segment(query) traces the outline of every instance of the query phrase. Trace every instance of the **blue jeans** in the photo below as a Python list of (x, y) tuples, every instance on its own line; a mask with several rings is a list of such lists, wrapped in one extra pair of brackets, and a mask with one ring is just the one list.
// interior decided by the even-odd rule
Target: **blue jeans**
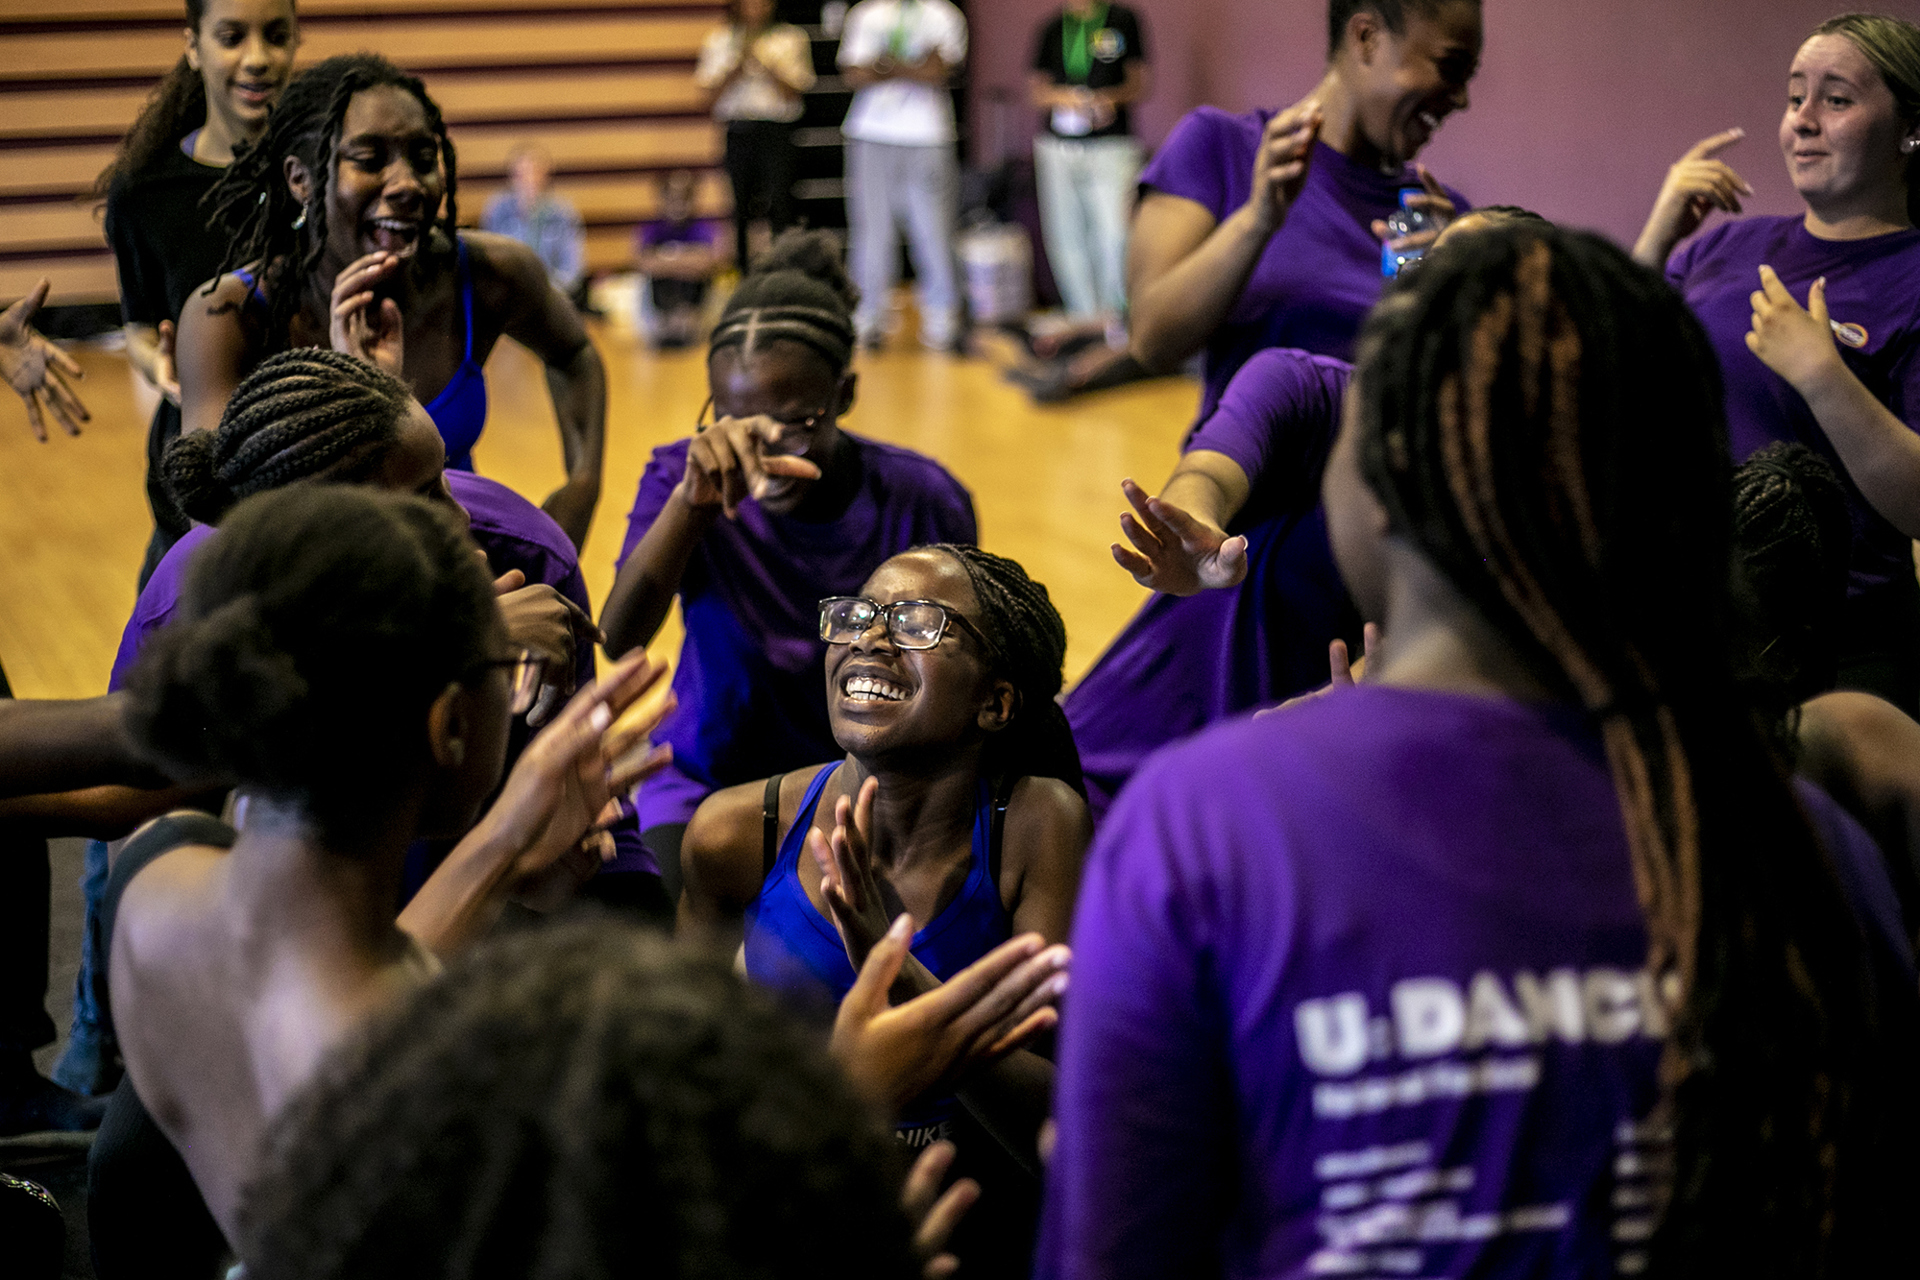
[(1034, 142), (1036, 182), (1048, 263), (1067, 310), (1072, 317), (1119, 316), (1126, 312), (1125, 263), (1128, 225), (1141, 164), (1140, 146), (1130, 137), (1071, 139), (1041, 134)]
[(922, 342), (945, 348), (959, 335), (959, 302), (954, 244), (958, 205), (958, 167), (954, 145), (904, 146), (848, 139), (846, 145), (846, 192), (852, 276), (862, 295), (854, 320), (863, 341), (884, 337), (891, 293), (898, 276), (898, 231), (904, 227), (917, 279)]
[(75, 985), (72, 1023), (67, 1046), (51, 1072), (55, 1082), (75, 1092), (91, 1096), (110, 1091), (121, 1075), (117, 1041), (105, 1014), (108, 959), (101, 931), (100, 906), (107, 885), (109, 869), (108, 846), (102, 841), (88, 841), (81, 885), (86, 906), (81, 961)]

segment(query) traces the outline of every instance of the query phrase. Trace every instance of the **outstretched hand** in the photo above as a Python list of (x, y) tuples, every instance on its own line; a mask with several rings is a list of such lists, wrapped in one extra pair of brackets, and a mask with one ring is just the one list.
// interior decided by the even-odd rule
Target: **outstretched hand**
[(891, 924), (871, 855), (871, 835), (878, 780), (869, 776), (862, 785), (854, 802), (841, 795), (835, 806), (835, 827), (830, 837), (823, 837), (818, 827), (808, 830), (807, 847), (822, 875), (821, 891), (855, 970), (863, 969), (873, 949), (887, 933)]
[(1825, 297), (1826, 281), (1823, 276), (1810, 286), (1807, 307), (1801, 307), (1769, 265), (1759, 266), (1761, 288), (1751, 294), (1752, 318), (1746, 344), (1757, 357), (1803, 395), (1822, 378), (1845, 367), (1835, 341), (1830, 314)]
[(1116, 543), (1110, 547), (1115, 561), (1143, 586), (1172, 595), (1189, 596), (1204, 589), (1234, 587), (1244, 580), (1247, 572), (1247, 542), (1243, 536), (1227, 536), (1224, 531), (1161, 499), (1151, 497), (1130, 479), (1122, 481), (1122, 489), (1133, 510), (1120, 516), (1121, 529), (1133, 548)]
[(559, 902), (613, 853), (605, 828), (620, 814), (617, 799), (671, 760), (670, 746), (653, 747), (648, 736), (674, 707), (671, 694), (651, 714), (623, 721), (623, 714), (662, 680), (667, 670), (640, 651), (623, 660), (579, 694), (526, 747), (485, 819), (494, 838), (519, 851), (507, 876), (517, 897), (540, 910)]
[(777, 478), (814, 479), (822, 475), (819, 466), (804, 458), (772, 451), (783, 437), (784, 425), (769, 416), (759, 415), (743, 419), (725, 417), (694, 436), (689, 448), (685, 473), (678, 487), (683, 500), (694, 509), (720, 509), (730, 520), (737, 517), (739, 504), (747, 498), (762, 499)]
[(330, 342), (334, 350), (360, 358), (399, 378), (404, 374), (404, 326), (397, 302), (391, 298), (379, 299), (374, 287), (400, 267), (401, 259), (393, 253), (377, 252), (356, 260), (338, 274), (331, 297)]
[(1752, 196), (1753, 190), (1730, 165), (1714, 157), (1744, 138), (1744, 129), (1732, 128), (1697, 142), (1669, 169), (1635, 249), (1634, 257), (1646, 265), (1660, 267), (1679, 242), (1695, 232), (1715, 208), (1734, 214), (1742, 212), (1742, 196)]
[(25, 403), (29, 427), (39, 442), (48, 442), (46, 416), (52, 416), (69, 436), (79, 435), (82, 422), (90, 421), (90, 413), (66, 380), (84, 378), (84, 370), (73, 358), (31, 327), (30, 321), (49, 295), (51, 281), (43, 276), (31, 292), (0, 313), (0, 373)]
[(922, 1280), (945, 1280), (959, 1271), (958, 1257), (944, 1250), (954, 1229), (982, 1194), (979, 1184), (971, 1178), (960, 1178), (941, 1195), (940, 1188), (958, 1152), (952, 1141), (941, 1140), (929, 1145), (917, 1158), (902, 1189), (901, 1206), (915, 1228), (914, 1247), (922, 1263)]
[(977, 1070), (1000, 1059), (1058, 1022), (1056, 1003), (1067, 989), (1070, 952), (1064, 945), (1048, 947), (1040, 934), (1026, 934), (1007, 941), (933, 990), (889, 1008), (889, 994), (910, 951), (914, 922), (903, 912), (870, 951), (856, 981), (840, 1005), (830, 1044), (834, 1053), (863, 1092), (895, 1113), (914, 1098), (949, 1091)]

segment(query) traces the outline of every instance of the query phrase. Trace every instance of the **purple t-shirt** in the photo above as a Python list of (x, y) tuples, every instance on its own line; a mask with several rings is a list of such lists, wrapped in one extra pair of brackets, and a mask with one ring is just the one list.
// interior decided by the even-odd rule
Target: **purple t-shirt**
[[(1150, 760), (1116, 805), (1087, 862), (1073, 927), (1074, 983), (1061, 1028), (1052, 1159), (1036, 1274), (1046, 1280), (1187, 1275), (1290, 1277), (1349, 1275), (1587, 1277), (1632, 1272), (1652, 1221), (1643, 1194), (1665, 1143), (1648, 1123), (1668, 1016), (1644, 970), (1647, 943), (1619, 808), (1599, 737), (1572, 708), (1363, 684), (1276, 715), (1226, 724)], [(1889, 973), (1904, 969), (1888, 988), (1911, 985), (1911, 962), (1883, 861), (1869, 837), (1814, 787), (1800, 792)]]
[(1247, 472), (1250, 496), (1227, 530), (1248, 538), (1248, 574), (1240, 586), (1183, 597), (1155, 593), (1067, 696), (1063, 704), (1079, 748), (1096, 822), (1140, 762), (1159, 747), (1236, 713), (1280, 701), (1328, 681), (1328, 645), (1336, 636), (1357, 643), (1362, 625), (1334, 564), (1319, 499), (1320, 478), (1337, 429), (1351, 367), (1342, 361), (1283, 347), (1256, 352), (1235, 375), (1213, 414), (1189, 438), (1184, 449), (1223, 453)]
[[(548, 584), (591, 615), (591, 606), (576, 552), (563, 530), (544, 511), (501, 483), (472, 473), (448, 471), (446, 477), (451, 493), (470, 518), (470, 534), (486, 554), (491, 572), (496, 576), (518, 568), (530, 584)], [(148, 637), (170, 621), (177, 608), (190, 559), (197, 548), (213, 536), (215, 528), (196, 524), (167, 552), (144, 588), (123, 635), (110, 677), (110, 690), (120, 688)], [(657, 871), (656, 861), (640, 842), (637, 822), (629, 815), (611, 829), (618, 855), (607, 869)], [(592, 680), (596, 672), (593, 644), (578, 645), (574, 676), (577, 685)], [(518, 721), (509, 748), (515, 758), (529, 736)]]
[(1799, 441), (1827, 458), (1841, 477), (1849, 498), (1854, 534), (1850, 589), (1854, 595), (1912, 571), (1909, 540), (1871, 508), (1852, 481), (1803, 398), (1746, 347), (1751, 324), (1750, 295), (1760, 287), (1759, 265), (1771, 265), (1796, 300), (1804, 305), (1812, 282), (1825, 275), (1831, 319), (1847, 327), (1837, 344), (1845, 362), (1877, 398), (1910, 427), (1920, 428), (1920, 229), (1853, 241), (1826, 241), (1809, 234), (1800, 216), (1754, 217), (1723, 223), (1680, 248), (1669, 260), (1667, 274), (1699, 317), (1719, 357), (1725, 385), (1730, 448), (1736, 464), (1773, 441)]
[(693, 220), (685, 222), (673, 222), (659, 220), (641, 224), (636, 234), (641, 248), (653, 248), (668, 244), (696, 244), (712, 248), (716, 240), (715, 226), (711, 221)]
[[(936, 542), (975, 543), (978, 530), (969, 493), (949, 472), (924, 454), (844, 433), (861, 476), (845, 510), (834, 519), (816, 522), (768, 513), (750, 498), (740, 506), (738, 520), (716, 520), (694, 549), (678, 591), (687, 632), (673, 681), (679, 705), (655, 737), (673, 744), (674, 764), (643, 786), (638, 799), (641, 828), (686, 821), (709, 792), (840, 756), (830, 730), (824, 686), (825, 644), (818, 639), (818, 601), (826, 596), (854, 594), (885, 560), (917, 545)], [(689, 440), (656, 448), (640, 482), (619, 561), (623, 564), (661, 512), (684, 473)]]
[[(1302, 192), (1264, 251), (1228, 317), (1207, 343), (1200, 422), (1208, 417), (1232, 376), (1255, 350), (1283, 345), (1349, 360), (1363, 319), (1382, 292), (1381, 245), (1370, 226), (1399, 208), (1400, 190), (1422, 185), (1411, 166), (1395, 176), (1368, 169), (1322, 143), (1315, 143)], [(1237, 115), (1202, 106), (1182, 118), (1142, 174), (1141, 186), (1196, 201), (1222, 222), (1249, 199), (1260, 135), (1274, 112), (1263, 109)], [(1450, 187), (1447, 192), (1462, 211), (1470, 205)]]

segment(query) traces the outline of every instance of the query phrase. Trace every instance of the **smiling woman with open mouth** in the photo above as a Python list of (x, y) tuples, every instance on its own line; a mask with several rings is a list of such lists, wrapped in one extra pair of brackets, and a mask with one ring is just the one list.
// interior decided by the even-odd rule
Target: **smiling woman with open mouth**
[[(805, 1003), (838, 1001), (894, 918), (904, 913), (920, 926), (894, 995), (929, 991), (1018, 932), (1030, 935), (1034, 951), (1065, 938), (1091, 825), (1071, 735), (1058, 704), (1066, 631), (1045, 590), (1013, 562), (969, 545), (922, 547), (888, 560), (853, 594), (820, 601), (818, 634), (830, 647), (825, 672), (828, 709), (841, 760), (718, 791), (696, 812), (683, 844), (682, 932), (742, 948), (748, 976)], [(1033, 1198), (1034, 1136), (1046, 1114), (1053, 1072), (1043, 1054), (1021, 1049), (957, 1080), (942, 1080), (900, 1108), (900, 1137), (913, 1147), (954, 1135), (961, 1160), (986, 1188), (975, 1243), (956, 1249), (971, 1274), (1009, 1274), (1029, 1256), (1031, 1225), (1017, 1226), (1018, 1207)]]
[(420, 81), (375, 54), (330, 57), (297, 76), (268, 120), (265, 136), (233, 164), (212, 193), (215, 228), (229, 246), (223, 274), (194, 295), (180, 318), (179, 370), (184, 430), (213, 430), (235, 385), (263, 355), (292, 346), (327, 346), (368, 359), (404, 380), (441, 429), (451, 469), (473, 471), (472, 451), (486, 423), (487, 397), (482, 367), (499, 338), (510, 336), (545, 362), (568, 479), (541, 504), (578, 547), (584, 542), (598, 498), (604, 449), (605, 381), (603, 366), (570, 301), (553, 288), (533, 251), (503, 236), (457, 230), (455, 153), (439, 111)]

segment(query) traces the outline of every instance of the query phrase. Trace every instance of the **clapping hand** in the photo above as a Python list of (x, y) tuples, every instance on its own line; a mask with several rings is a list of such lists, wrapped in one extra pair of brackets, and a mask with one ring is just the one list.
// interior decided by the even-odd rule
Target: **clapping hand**
[(1187, 596), (1205, 589), (1233, 587), (1243, 581), (1247, 572), (1247, 542), (1243, 536), (1231, 536), (1172, 504), (1149, 496), (1130, 479), (1122, 481), (1123, 492), (1134, 510), (1120, 516), (1122, 529), (1132, 548), (1111, 544), (1112, 557), (1143, 586), (1169, 594)]
[(404, 374), (404, 328), (398, 304), (391, 298), (379, 299), (374, 287), (399, 267), (402, 260), (397, 254), (382, 251), (364, 256), (340, 271), (331, 295), (330, 342), (334, 350), (360, 358), (399, 378)]
[(855, 802), (842, 795), (835, 804), (835, 827), (830, 837), (823, 837), (818, 828), (809, 829), (806, 845), (823, 877), (820, 888), (855, 969), (863, 969), (872, 950), (888, 932), (891, 924), (871, 855), (872, 817), (879, 781), (869, 776), (862, 785)]
[(1313, 147), (1323, 121), (1319, 100), (1310, 98), (1272, 117), (1264, 128), (1257, 151), (1248, 205), (1268, 232), (1279, 229), (1304, 186)]
[(973, 1072), (1000, 1059), (1058, 1022), (1056, 1003), (1067, 989), (1070, 952), (1066, 946), (1048, 947), (1039, 934), (1025, 934), (1002, 944), (933, 990), (889, 1008), (889, 994), (908, 955), (915, 925), (903, 912), (873, 947), (836, 1016), (831, 1045), (834, 1053), (863, 1092), (895, 1113), (914, 1098), (948, 1091)]
[(526, 748), (510, 773), (501, 794), (484, 819), (496, 839), (519, 851), (508, 876), (517, 897), (537, 909), (551, 909), (612, 854), (611, 841), (603, 828), (620, 814), (617, 799), (671, 760), (670, 746), (653, 747), (648, 736), (674, 707), (671, 694), (649, 715), (623, 721), (622, 715), (661, 680), (667, 671), (640, 651), (623, 660), (579, 694)]
[(719, 507), (729, 519), (737, 517), (739, 504), (748, 497), (763, 498), (776, 478), (817, 479), (821, 473), (819, 466), (801, 457), (770, 452), (782, 439), (784, 425), (769, 417), (762, 415), (744, 419), (725, 417), (694, 436), (687, 455), (686, 470), (678, 488), (684, 500), (694, 509)]
[(29, 427), (42, 444), (49, 440), (45, 419), (50, 414), (70, 437), (80, 434), (80, 424), (90, 420), (89, 412), (65, 379), (84, 377), (84, 371), (74, 359), (32, 328), (29, 322), (48, 296), (51, 281), (43, 277), (29, 294), (0, 312), (0, 372), (25, 404)]
[(1752, 317), (1746, 344), (1759, 359), (1803, 394), (1823, 377), (1844, 366), (1835, 341), (1825, 296), (1826, 280), (1822, 277), (1810, 286), (1807, 307), (1801, 307), (1769, 265), (1758, 268), (1762, 287), (1751, 295)]
[(914, 1162), (901, 1194), (902, 1208), (915, 1227), (914, 1248), (923, 1265), (922, 1280), (945, 1280), (959, 1270), (959, 1260), (944, 1250), (953, 1230), (981, 1195), (979, 1184), (971, 1178), (958, 1179), (943, 1195), (939, 1190), (958, 1150), (952, 1142), (943, 1140), (930, 1144)]
[(1330, 680), (1328, 684), (1286, 700), (1277, 706), (1266, 708), (1255, 713), (1257, 717), (1284, 711), (1299, 704), (1316, 700), (1337, 689), (1350, 688), (1362, 678), (1369, 656), (1375, 653), (1380, 638), (1377, 625), (1368, 621), (1363, 628), (1363, 640), (1365, 652), (1358, 660), (1351, 660), (1347, 642), (1339, 637), (1329, 643)]

